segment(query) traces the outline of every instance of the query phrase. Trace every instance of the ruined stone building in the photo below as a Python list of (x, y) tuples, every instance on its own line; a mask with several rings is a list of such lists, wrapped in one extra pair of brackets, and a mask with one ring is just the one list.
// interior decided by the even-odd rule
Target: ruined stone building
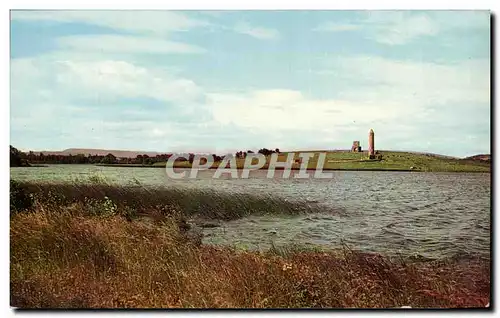
[(360, 142), (358, 141), (353, 141), (353, 146), (352, 144), (351, 151), (354, 152), (359, 152), (363, 151), (361, 149)]

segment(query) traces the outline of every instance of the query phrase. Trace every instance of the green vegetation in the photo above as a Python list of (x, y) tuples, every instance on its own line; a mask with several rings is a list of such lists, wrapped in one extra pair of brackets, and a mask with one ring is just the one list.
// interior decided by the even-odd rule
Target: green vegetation
[[(458, 159), (437, 155), (390, 151), (380, 151), (381, 159), (369, 160), (366, 152), (358, 153), (343, 151), (331, 151), (327, 153), (323, 170), (354, 170), (407, 171), (436, 172), (483, 172), (488, 173), (491, 169), (490, 163), (486, 161)], [(310, 158), (308, 165), (308, 169), (316, 169), (318, 158), (318, 150), (314, 157)], [(192, 166), (188, 161), (174, 163), (174, 167), (181, 168), (188, 168)], [(237, 158), (236, 160), (238, 169), (244, 168), (245, 159)], [(279, 154), (278, 161), (285, 162), (288, 154), (287, 151)], [(165, 167), (166, 162), (159, 162), (152, 165), (155, 167)], [(300, 164), (295, 162), (292, 167), (294, 169), (300, 169)], [(299, 151), (296, 151), (294, 159), (299, 159)], [(215, 162), (212, 167), (217, 168), (221, 162)], [(269, 164), (267, 164), (261, 169), (267, 169)], [(271, 156), (267, 156), (267, 163)]]
[[(379, 151), (382, 156), (382, 160), (366, 160), (367, 153), (328, 153), (324, 169), (335, 169), (346, 170), (351, 169), (362, 170), (369, 169), (392, 170), (408, 170), (434, 172), (490, 172), (490, 164), (482, 162), (461, 160), (437, 155), (402, 152), (386, 151)], [(359, 162), (351, 161), (347, 161), (349, 157), (355, 160), (365, 159)], [(345, 162), (338, 162), (339, 159), (346, 160)], [(327, 162), (330, 160), (336, 162)]]
[(11, 162), (16, 162), (12, 160), (13, 148), (16, 152), (16, 156), (29, 163), (35, 166), (46, 164), (102, 164), (106, 165), (113, 164), (119, 164), (143, 166), (148, 166), (158, 162), (165, 162), (170, 156), (170, 154), (159, 154), (154, 157), (150, 157), (146, 154), (138, 155), (134, 158), (118, 158), (111, 153), (104, 155), (95, 155), (83, 153), (76, 154), (76, 155), (60, 153), (34, 153), (32, 150), (27, 153), (19, 151), (11, 146)]
[(16, 148), (12, 146), (10, 146), (10, 167), (20, 167), (31, 166), (23, 155), (23, 153)]
[[(368, 152), (332, 151), (315, 150), (317, 151), (303, 151), (316, 153), (314, 157), (310, 158), (308, 165), (308, 169), (316, 170), (319, 152), (326, 152), (327, 154), (323, 170), (365, 170), (443, 172), (490, 172), (490, 160), (478, 160), (489, 157), (489, 155), (481, 155), (460, 159), (430, 154), (390, 151), (377, 151), (376, 160), (368, 160)], [(171, 154), (163, 154), (152, 157), (145, 155), (139, 155), (135, 158), (117, 158), (111, 153), (105, 156), (94, 156), (81, 154), (77, 155), (49, 155), (29, 153), (24, 153), (11, 146), (11, 166), (29, 166), (28, 162), (33, 164), (54, 163), (81, 164), (95, 164), (104, 166), (125, 167), (143, 167), (164, 168)], [(269, 164), (271, 154), (279, 153), (278, 161), (284, 162), (287, 158), (288, 152), (281, 152), (277, 149), (273, 150), (262, 148), (257, 152), (265, 155)], [(176, 160), (174, 167), (181, 168), (191, 168), (195, 154), (186, 154), (187, 158)], [(244, 168), (245, 157), (252, 151), (240, 151), (235, 154), (238, 169)], [(211, 154), (215, 161), (211, 168), (218, 168), (222, 161), (223, 157)], [(291, 169), (300, 169), (300, 163), (294, 163)], [(295, 151), (295, 159), (299, 159), (298, 155), (301, 151)], [(268, 169), (267, 163), (262, 169)]]
[(307, 206), (276, 199), (204, 193), (188, 189), (180, 191), (132, 187), (112, 187), (97, 180), (91, 185), (69, 185), (16, 183), (11, 198), (17, 198), (11, 211), (10, 228), (10, 306), (25, 308), (159, 308), (173, 307), (190, 308), (230, 308), (369, 307), (387, 308), (404, 306), (421, 307), (484, 307), (490, 300), (490, 274), (489, 261), (478, 259), (432, 261), (428, 262), (405, 259), (389, 259), (379, 255), (351, 251), (348, 247), (335, 251), (307, 250), (295, 248), (255, 252), (203, 245), (199, 237), (192, 236), (185, 218), (196, 213), (211, 218), (235, 218), (251, 213), (297, 213), (291, 206), (298, 206), (300, 211), (307, 212)]
[(301, 213), (310, 213), (319, 212), (320, 206), (299, 202), (295, 202), (269, 195), (244, 194), (220, 192), (209, 190), (178, 188), (154, 188), (137, 185), (133, 186), (120, 186), (107, 184), (99, 177), (93, 176), (90, 183), (39, 183), (11, 181), (11, 205), (14, 204), (10, 211), (17, 211), (33, 206), (34, 201), (43, 203), (63, 205), (78, 203), (98, 202), (106, 202), (110, 200), (116, 204), (116, 213), (130, 215), (129, 209), (136, 211), (136, 215), (146, 212), (153, 208), (167, 210), (171, 208), (181, 211), (183, 216), (188, 217), (195, 216), (210, 219), (221, 219), (228, 220), (235, 219), (250, 215), (277, 214), (295, 215)]

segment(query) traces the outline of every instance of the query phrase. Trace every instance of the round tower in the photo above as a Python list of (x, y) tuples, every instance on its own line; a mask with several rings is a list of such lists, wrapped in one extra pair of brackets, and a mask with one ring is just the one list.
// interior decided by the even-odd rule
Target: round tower
[(369, 134), (368, 145), (369, 155), (370, 159), (374, 159), (375, 158), (375, 154), (374, 137), (374, 133), (373, 129), (370, 129)]

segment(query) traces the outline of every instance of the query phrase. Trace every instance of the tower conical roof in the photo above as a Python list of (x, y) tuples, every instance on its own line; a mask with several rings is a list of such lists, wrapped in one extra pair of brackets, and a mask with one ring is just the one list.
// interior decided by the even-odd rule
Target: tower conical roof
[(370, 129), (369, 133), (372, 134), (374, 133), (373, 129)]

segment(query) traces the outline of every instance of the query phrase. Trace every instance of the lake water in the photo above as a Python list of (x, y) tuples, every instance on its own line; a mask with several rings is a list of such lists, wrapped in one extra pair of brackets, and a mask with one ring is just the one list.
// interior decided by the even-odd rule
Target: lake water
[(490, 240), (490, 174), (474, 173), (446, 173), (334, 171), (332, 179), (281, 179), (278, 171), (274, 179), (267, 179), (264, 171), (251, 172), (249, 179), (212, 179), (214, 171), (200, 171), (197, 179), (168, 180), (163, 168), (132, 168), (102, 167), (87, 165), (52, 165), (48, 167), (30, 168), (11, 168), (11, 178), (18, 180), (57, 181), (88, 180), (89, 176), (101, 176), (110, 182), (123, 184), (139, 182), (144, 185), (186, 187), (199, 187), (247, 193), (265, 193), (292, 199), (306, 200), (312, 204), (320, 204), (325, 207), (324, 213), (289, 217), (255, 216), (222, 223), (220, 227), (203, 229), (205, 243), (233, 245), (254, 249), (267, 249), (271, 244), (280, 245), (293, 244), (319, 246), (327, 248), (338, 248), (344, 243), (354, 249), (377, 252), (392, 255), (418, 255), (429, 258), (437, 258), (476, 255), (489, 258)]

